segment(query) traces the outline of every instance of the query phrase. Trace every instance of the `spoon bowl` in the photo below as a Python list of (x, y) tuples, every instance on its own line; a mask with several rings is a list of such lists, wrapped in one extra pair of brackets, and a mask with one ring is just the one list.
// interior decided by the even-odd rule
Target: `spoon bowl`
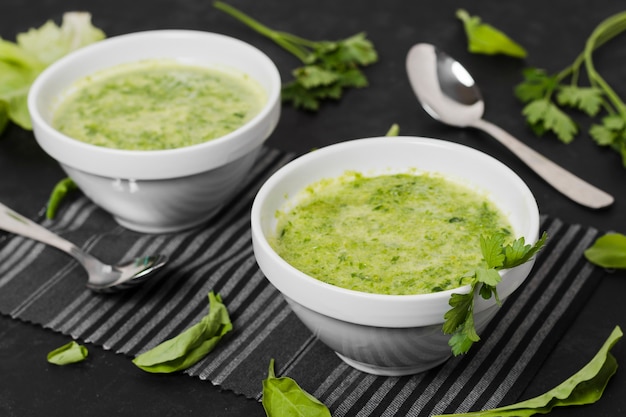
[(151, 255), (139, 257), (133, 260), (116, 265), (107, 265), (75, 245), (0, 203), (0, 229), (36, 240), (54, 247), (74, 257), (86, 270), (88, 274), (87, 288), (97, 292), (111, 292), (127, 288), (143, 282), (153, 276), (156, 271), (165, 265), (168, 258), (164, 255)]
[(456, 60), (430, 44), (420, 43), (412, 47), (407, 56), (406, 65), (409, 80), (414, 91), (423, 108), (431, 117), (446, 124), (458, 127), (471, 127), (479, 129), (491, 135), (510, 150), (547, 182), (564, 195), (579, 204), (592, 208), (602, 208), (611, 205), (614, 200), (612, 196), (579, 178), (527, 146), (497, 126), (483, 119), (484, 109), (484, 101), (478, 87), (470, 73)]

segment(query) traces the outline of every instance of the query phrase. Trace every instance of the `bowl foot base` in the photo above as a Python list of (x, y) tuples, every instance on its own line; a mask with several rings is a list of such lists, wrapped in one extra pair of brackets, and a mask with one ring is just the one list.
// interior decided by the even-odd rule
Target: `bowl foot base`
[(433, 361), (417, 365), (403, 366), (381, 366), (364, 363), (346, 357), (336, 352), (335, 352), (339, 358), (352, 367), (360, 371), (374, 375), (385, 376), (404, 376), (417, 374), (431, 369), (447, 361), (449, 357), (442, 358), (441, 360)]
[(168, 225), (156, 224), (144, 224), (131, 221), (114, 216), (113, 216), (116, 222), (127, 229), (141, 233), (152, 234), (162, 234), (178, 232), (193, 228), (207, 222), (219, 212), (223, 208), (221, 206), (211, 211), (210, 211), (208, 215), (187, 222)]

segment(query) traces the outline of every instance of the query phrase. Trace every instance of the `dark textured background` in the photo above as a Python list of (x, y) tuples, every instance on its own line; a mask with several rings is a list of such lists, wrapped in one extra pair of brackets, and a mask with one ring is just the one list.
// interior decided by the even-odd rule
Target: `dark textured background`
[[(570, 63), (581, 50), (588, 35), (600, 21), (624, 7), (616, 0), (528, 0), (523, 2), (414, 0), (370, 1), (238, 0), (229, 2), (271, 27), (312, 39), (339, 39), (364, 30), (380, 52), (380, 62), (365, 70), (371, 84), (367, 89), (349, 91), (340, 102), (327, 104), (316, 115), (285, 108), (279, 126), (268, 142), (273, 147), (301, 153), (323, 145), (362, 137), (383, 135), (392, 123), (399, 123), (401, 134), (444, 138), (473, 146), (503, 161), (527, 181), (536, 196), (541, 212), (571, 222), (626, 233), (626, 171), (616, 153), (597, 147), (585, 133), (568, 146), (550, 137), (537, 138), (527, 129), (511, 89), (521, 80), (521, 70), (526, 66), (540, 66), (554, 73)], [(241, 398), (186, 375), (159, 376), (140, 373), (126, 358), (95, 348), (90, 349), (91, 360), (70, 368), (53, 367), (45, 362), (46, 353), (67, 341), (67, 337), (0, 316), (0, 416), (81, 415), (264, 416), (261, 404)], [(419, 107), (403, 70), (406, 51), (416, 42), (432, 42), (463, 62), (481, 86), (486, 103), (486, 118), (580, 176), (612, 193), (617, 201), (610, 209), (594, 211), (575, 205), (549, 187), (493, 139), (477, 131), (449, 128), (430, 119)], [(189, 0), (84, 1), (72, 0), (2, 0), (0, 7), (0, 37), (14, 41), (15, 34), (53, 19), (59, 23), (63, 11), (86, 10), (93, 14), (93, 22), (110, 36), (141, 30), (179, 28), (213, 31), (237, 37), (259, 47), (275, 61), (285, 81), (299, 62), (281, 48), (214, 8), (211, 1)], [(626, 273), (609, 273), (528, 390), (519, 396), (526, 397), (548, 390), (580, 368), (592, 356), (617, 323), (626, 329)], [(40, 216), (51, 187), (64, 176), (58, 166), (40, 150), (31, 133), (11, 126), (0, 139), (0, 200), (32, 218)], [(499, 56), (472, 55), (467, 52), (462, 24), (453, 15), (460, 6), (503, 30), (526, 47), (530, 55), (525, 61)], [(626, 97), (626, 35), (622, 35), (595, 53), (597, 68), (622, 97)], [(617, 416), (626, 410), (626, 377), (621, 369), (611, 382), (603, 398), (596, 405), (554, 411), (553, 416)], [(624, 341), (613, 349), (619, 363), (626, 363)], [(577, 118), (584, 132), (590, 120)]]

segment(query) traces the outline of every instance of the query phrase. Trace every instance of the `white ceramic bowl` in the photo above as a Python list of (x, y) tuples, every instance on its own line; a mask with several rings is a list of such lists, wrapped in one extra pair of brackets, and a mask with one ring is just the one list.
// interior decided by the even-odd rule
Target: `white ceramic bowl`
[[(158, 30), (128, 34), (110, 38), (85, 47), (67, 55), (47, 68), (32, 85), (28, 98), (28, 106), (36, 139), (41, 147), (56, 160), (87, 196), (114, 216), (117, 221), (128, 228), (143, 232), (170, 232), (194, 226), (207, 220), (219, 210), (234, 194), (250, 169), (261, 146), (275, 128), (280, 115), (280, 96), (281, 80), (276, 66), (264, 53), (244, 42), (221, 34), (186, 30)], [(248, 74), (260, 83), (267, 93), (267, 103), (259, 114), (242, 127), (222, 137), (197, 145), (168, 150), (148, 151), (132, 151), (99, 147), (75, 140), (54, 129), (51, 123), (54, 108), (63, 92), (78, 79), (105, 68), (142, 59), (175, 59), (185, 63), (234, 70)]]
[[(254, 253), (260, 268), (267, 278), (284, 296), (295, 313), (310, 330), (349, 364), (356, 368), (373, 374), (390, 375), (414, 374), (431, 368), (445, 361), (452, 354), (448, 344), (449, 336), (442, 334), (443, 315), (450, 308), (448, 302), (452, 292), (468, 292), (468, 286), (453, 290), (421, 295), (386, 295), (365, 293), (341, 288), (321, 282), (292, 267), (275, 252), (268, 242), (268, 236), (274, 235), (276, 226), (275, 212), (294, 205), (293, 198), (305, 187), (323, 178), (337, 177), (349, 170), (372, 174), (407, 172), (412, 169), (435, 172), (459, 179), (488, 193), (492, 199), (507, 215), (518, 237), (524, 236), (528, 243), (537, 242), (539, 230), (539, 213), (534, 197), (526, 185), (512, 170), (493, 158), (472, 148), (436, 139), (409, 137), (384, 137), (355, 140), (333, 145), (317, 150), (298, 158), (277, 171), (260, 189), (252, 206), (251, 224)], [(499, 297), (504, 300), (522, 283), (532, 269), (533, 260), (503, 273), (503, 280), (498, 286)], [(494, 301), (477, 297), (475, 307), (476, 328), (481, 332), (499, 308)]]

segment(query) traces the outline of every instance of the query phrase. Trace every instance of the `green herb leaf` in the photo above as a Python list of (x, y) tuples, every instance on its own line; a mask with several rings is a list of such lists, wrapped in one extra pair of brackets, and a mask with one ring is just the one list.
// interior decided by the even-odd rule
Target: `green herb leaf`
[(294, 80), (284, 84), (282, 90), (282, 102), (291, 103), (294, 108), (312, 111), (317, 111), (324, 100), (337, 100), (342, 97), (344, 89), (351, 88), (362, 88), (368, 86), (368, 81), (360, 68), (375, 63), (378, 59), (378, 55), (373, 45), (366, 37), (364, 33), (358, 33), (345, 39), (334, 41), (312, 41), (287, 33), (271, 29), (235, 8), (219, 1), (213, 3), (216, 8), (225, 12), (257, 32), (271, 39), (280, 46), (301, 60), (304, 66), (297, 68), (292, 72)]
[(398, 136), (400, 131), (399, 125), (395, 123), (391, 125), (385, 136)]
[(527, 417), (536, 414), (546, 414), (556, 407), (590, 404), (600, 399), (610, 379), (618, 369), (617, 361), (610, 351), (615, 344), (623, 335), (620, 327), (616, 326), (595, 356), (582, 368), (569, 378), (551, 390), (541, 395), (515, 404), (493, 409), (466, 413), (441, 415), (433, 417), (470, 417), (474, 416), (493, 417)]
[(541, 134), (547, 131), (552, 131), (563, 143), (570, 143), (574, 138), (578, 131), (578, 127), (571, 118), (550, 101), (544, 98), (532, 101), (523, 108), (522, 113), (526, 117), (528, 122), (536, 133)]
[[(378, 59), (378, 55), (371, 41), (368, 40), (365, 33), (362, 32), (337, 42), (336, 57), (340, 62), (348, 66), (352, 66), (356, 65), (363, 66), (367, 66), (376, 63)], [(323, 55), (319, 57), (323, 60), (323, 59)]]
[(533, 245), (526, 245), (523, 237), (516, 240), (511, 245), (504, 245), (505, 237), (501, 235), (486, 237), (481, 235), (480, 242), (481, 250), (486, 267), (479, 267), (467, 274), (465, 278), (471, 278), (470, 291), (466, 294), (452, 293), (448, 304), (453, 307), (444, 314), (444, 323), (442, 329), (445, 334), (451, 334), (449, 344), (454, 355), (465, 353), (469, 350), (473, 343), (480, 340), (475, 328), (473, 315), (475, 294), (477, 293), (485, 299), (495, 298), (496, 303), (500, 306), (500, 300), (497, 291), (497, 284), (501, 282), (501, 277), (499, 270), (512, 268), (528, 261), (544, 246), (547, 239), (547, 234), (543, 233), (540, 239)]
[(63, 179), (56, 184), (52, 191), (47, 204), (46, 217), (49, 219), (53, 219), (56, 215), (58, 208), (65, 197), (69, 192), (79, 189), (75, 183), (72, 179), (68, 177)]
[(603, 93), (600, 88), (592, 87), (580, 87), (572, 85), (559, 87), (557, 98), (558, 105), (566, 106), (570, 106), (580, 110), (590, 116), (595, 116), (599, 111), (603, 102)]
[(484, 284), (488, 287), (495, 287), (501, 281), (501, 277), (495, 268), (476, 268), (476, 278), (479, 282)]
[(524, 48), (501, 31), (490, 25), (482, 22), (481, 18), (477, 16), (470, 16), (466, 10), (460, 9), (456, 11), (456, 15), (463, 23), (468, 41), (468, 50), (473, 53), (490, 54), (503, 54), (519, 58), (525, 58), (527, 53)]
[(9, 106), (7, 102), (5, 101), (1, 101), (0, 99), (0, 136), (8, 124), (9, 122)]
[(602, 118), (602, 124), (593, 124), (589, 131), (591, 137), (598, 145), (610, 147), (621, 153), (624, 160), (624, 166), (626, 166), (626, 155), (624, 151), (626, 150), (626, 115), (610, 115)]
[(91, 14), (84, 12), (69, 12), (64, 14), (62, 23), (60, 27), (50, 20), (37, 29), (31, 29), (27, 32), (18, 34), (16, 38), (16, 43), (0, 39), (0, 134), (7, 125), (1, 121), (7, 118), (25, 129), (32, 129), (27, 107), (26, 100), (30, 86), (40, 72), (53, 62), (70, 52), (91, 43), (104, 39), (104, 33), (91, 24)]
[(505, 259), (505, 256), (502, 249), (504, 242), (504, 236), (500, 235), (487, 237), (483, 236), (480, 237), (480, 245), (483, 258), (489, 268), (498, 268), (502, 266)]
[(547, 233), (544, 232), (539, 239), (534, 245), (526, 245), (524, 237), (519, 238), (511, 244), (506, 246), (504, 249), (505, 256), (505, 260), (503, 264), (503, 269), (509, 269), (527, 262), (544, 246), (548, 238)]
[(605, 268), (626, 269), (626, 236), (619, 233), (607, 233), (596, 240), (584, 253), (587, 260), (592, 263)]
[(525, 103), (542, 98), (551, 93), (558, 85), (558, 81), (555, 76), (549, 76), (545, 70), (531, 67), (523, 70), (524, 81), (517, 85), (514, 90), (516, 98)]
[(274, 359), (270, 359), (268, 377), (263, 382), (263, 391), (262, 404), (268, 417), (331, 417), (330, 412), (326, 406), (313, 396), (301, 388), (293, 379), (286, 377), (277, 378), (274, 369)]
[(81, 345), (74, 341), (72, 341), (48, 353), (47, 358), (47, 362), (57, 365), (66, 365), (83, 361), (88, 357), (88, 351), (85, 346)]
[(326, 86), (332, 84), (338, 80), (338, 76), (335, 72), (329, 71), (317, 65), (309, 65), (297, 68), (293, 72), (294, 76), (302, 86), (308, 89), (321, 86)]
[(451, 348), (453, 355), (457, 356), (467, 352), (475, 342), (480, 341), (480, 338), (476, 332), (473, 315), (470, 314), (467, 319), (462, 325), (461, 330), (456, 332), (451, 336), (449, 344)]
[(133, 363), (144, 371), (154, 373), (170, 373), (189, 368), (207, 355), (232, 328), (232, 324), (229, 317), (228, 312), (220, 296), (210, 292), (208, 296), (210, 305), (208, 314), (197, 323), (175, 337), (164, 342), (150, 350), (141, 354), (133, 359)]
[(452, 294), (448, 304), (453, 308), (445, 312), (444, 317), (445, 321), (443, 327), (443, 332), (447, 334), (454, 334), (459, 328), (463, 327), (464, 323), (471, 319), (473, 308), (474, 291), (476, 284), (474, 283), (471, 287), (470, 292), (466, 294), (454, 293)]
[[(626, 104), (596, 70), (592, 52), (626, 30), (626, 10), (607, 17), (596, 27), (586, 40), (583, 50), (570, 65), (554, 75), (548, 75), (545, 71), (532, 68), (523, 71), (524, 80), (515, 87), (515, 95), (522, 103), (530, 103), (523, 108), (522, 112), (535, 134), (539, 136), (550, 130), (564, 143), (570, 143), (578, 133), (578, 126), (557, 106), (566, 106), (580, 110), (590, 117), (598, 117), (602, 111), (606, 115), (601, 124), (592, 124), (589, 130), (590, 137), (600, 146), (609, 146), (620, 154), (623, 166), (626, 167), (626, 130), (623, 126), (626, 121)], [(587, 74), (588, 86), (582, 84), (582, 74)], [(613, 122), (622, 119), (618, 128)]]
[(320, 102), (315, 93), (314, 93), (307, 89), (298, 82), (293, 81), (284, 85), (283, 85), (281, 98), (283, 102), (291, 102), (294, 108), (297, 108), (312, 111), (317, 111), (320, 106)]

